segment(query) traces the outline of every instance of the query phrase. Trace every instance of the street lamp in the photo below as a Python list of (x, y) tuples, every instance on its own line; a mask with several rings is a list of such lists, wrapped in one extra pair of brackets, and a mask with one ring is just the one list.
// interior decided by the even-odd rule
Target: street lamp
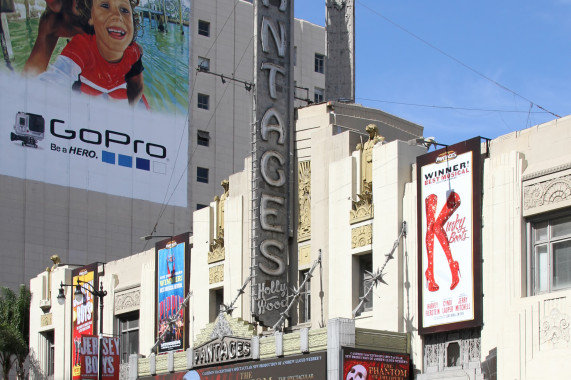
[[(108, 292), (104, 290), (102, 282), (100, 284), (100, 289), (98, 290), (90, 283), (78, 279), (76, 285), (65, 284), (61, 281), (59, 292), (57, 297), (59, 305), (63, 305), (65, 301), (64, 287), (74, 287), (75, 285), (74, 297), (77, 302), (82, 302), (84, 295), (82, 289), (87, 291), (99, 299), (99, 307), (100, 311), (99, 315), (98, 348), (98, 379), (102, 380), (102, 344), (101, 344), (103, 325), (103, 314), (104, 298)], [(81, 288), (81, 283), (89, 286)]]

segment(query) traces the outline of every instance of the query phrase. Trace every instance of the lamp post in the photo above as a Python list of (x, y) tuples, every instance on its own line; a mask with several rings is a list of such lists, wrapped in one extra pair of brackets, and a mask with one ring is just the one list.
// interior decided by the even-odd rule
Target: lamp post
[[(104, 291), (102, 281), (100, 284), (100, 289), (98, 290), (90, 283), (78, 279), (76, 285), (65, 284), (61, 281), (59, 292), (57, 297), (59, 305), (63, 305), (65, 301), (64, 287), (75, 287), (74, 295), (75, 301), (82, 302), (84, 295), (82, 289), (84, 289), (99, 299), (99, 320), (98, 343), (98, 379), (102, 380), (102, 344), (103, 316), (104, 297), (107, 295), (107, 291)], [(82, 287), (81, 284), (89, 285), (87, 287)]]

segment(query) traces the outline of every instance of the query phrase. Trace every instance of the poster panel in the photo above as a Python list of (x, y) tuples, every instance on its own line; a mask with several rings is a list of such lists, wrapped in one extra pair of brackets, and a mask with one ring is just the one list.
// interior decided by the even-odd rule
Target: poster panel
[(171, 374), (159, 375), (141, 378), (141, 380), (232, 380), (255, 379), (327, 379), (327, 361), (325, 352), (319, 352), (305, 355), (291, 356), (269, 360), (247, 362), (234, 365), (212, 367), (199, 369)]
[[(106, 380), (119, 380), (120, 376), (120, 337), (101, 337), (102, 351), (102, 378)], [(83, 335), (80, 353), (81, 357), (81, 380), (93, 380), (98, 379), (98, 373), (99, 343), (98, 336), (92, 335)]]
[[(92, 17), (76, 17), (70, 0), (48, 4), (63, 4), (60, 10), (50, 9), (43, 0), (29, 4), (16, 0), (16, 11), (8, 14), (2, 37), (7, 44), (0, 70), (0, 175), (161, 203), (167, 198), (169, 205), (185, 207), (187, 200), (186, 184), (188, 95), (189, 0), (169, 0), (158, 2), (151, 0), (134, 1), (114, 0), (105, 8), (96, 8)], [(114, 7), (122, 7), (125, 19), (122, 26), (105, 27), (105, 18), (96, 17), (96, 11), (109, 10)], [(178, 187), (174, 188), (172, 178), (179, 181)], [(84, 7), (92, 2), (81, 2), (78, 6)], [(92, 9), (82, 9), (90, 15)]]
[(96, 262), (83, 267), (72, 270), (72, 281), (73, 287), (68, 288), (68, 296), (72, 296), (72, 313), (71, 324), (72, 332), (71, 337), (72, 357), (71, 363), (72, 367), (72, 379), (82, 379), (82, 373), (85, 368), (82, 364), (81, 355), (83, 336), (91, 336), (98, 332), (95, 327), (97, 319), (95, 315), (97, 311), (98, 299), (92, 295), (89, 291), (83, 290), (84, 298), (78, 302), (73, 295), (76, 285), (79, 283), (82, 289), (86, 289), (92, 287), (97, 288), (98, 276), (97, 272), (98, 266)]
[(392, 353), (358, 349), (344, 347), (341, 351), (342, 367), (341, 380), (406, 380), (411, 379), (410, 362), (410, 357), (408, 354)]
[(185, 233), (157, 243), (155, 248), (156, 280), (156, 338), (159, 339), (158, 353), (181, 350), (185, 350), (187, 332), (185, 327), (188, 314), (184, 308), (178, 313), (188, 291), (189, 257), (188, 238), (189, 234)]
[(417, 157), (418, 211), (418, 235), (419, 249), (418, 254), (419, 270), (418, 277), (420, 301), (419, 306), (420, 323), (419, 330), (421, 334), (478, 326), (481, 324), (481, 234), (481, 187), (480, 138), (476, 138)]

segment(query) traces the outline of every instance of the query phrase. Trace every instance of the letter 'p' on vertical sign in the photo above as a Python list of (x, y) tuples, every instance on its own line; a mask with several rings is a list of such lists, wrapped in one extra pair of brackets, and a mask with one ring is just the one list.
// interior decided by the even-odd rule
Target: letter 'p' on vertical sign
[[(253, 224), (252, 253), (255, 259), (254, 272), (254, 288), (259, 290), (252, 293), (252, 313), (262, 325), (271, 327), (277, 323), (281, 314), (287, 306), (287, 275), (290, 208), (290, 178), (291, 174), (290, 150), (292, 146), (293, 128), (293, 67), (292, 63), (293, 43), (293, 0), (254, 0), (255, 65), (255, 90), (254, 117), (256, 125), (252, 143), (253, 147), (252, 168), (253, 172), (252, 201)], [(279, 283), (286, 291), (275, 291)]]

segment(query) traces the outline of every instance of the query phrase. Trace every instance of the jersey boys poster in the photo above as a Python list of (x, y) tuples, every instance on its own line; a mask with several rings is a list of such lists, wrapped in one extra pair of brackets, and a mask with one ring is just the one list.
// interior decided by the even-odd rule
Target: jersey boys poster
[(158, 341), (158, 353), (185, 349), (186, 328), (186, 318), (188, 314), (184, 307), (181, 307), (186, 295), (188, 287), (187, 275), (189, 271), (188, 234), (183, 234), (160, 242), (156, 243), (156, 268), (157, 272), (156, 283), (157, 298), (156, 311), (157, 330), (156, 335)]
[[(98, 300), (88, 291), (84, 288), (90, 288), (90, 285), (97, 288), (97, 270), (98, 266), (96, 263), (72, 270), (72, 281), (73, 287), (68, 288), (67, 296), (73, 298), (72, 303), (72, 332), (71, 336), (72, 358), (72, 378), (81, 380), (86, 368), (82, 365), (82, 349), (85, 350), (83, 346), (83, 336), (89, 336), (96, 333), (94, 326), (95, 316)], [(73, 294), (79, 282), (84, 294), (82, 301), (77, 301)]]
[(480, 138), (475, 138), (470, 140), (432, 152), (417, 158), (419, 240), (419, 282), (421, 299), (419, 303), (420, 325), (420, 333), (443, 331), (453, 328), (474, 326), (479, 324), (481, 305), (481, 272), (480, 231), (481, 227)]

